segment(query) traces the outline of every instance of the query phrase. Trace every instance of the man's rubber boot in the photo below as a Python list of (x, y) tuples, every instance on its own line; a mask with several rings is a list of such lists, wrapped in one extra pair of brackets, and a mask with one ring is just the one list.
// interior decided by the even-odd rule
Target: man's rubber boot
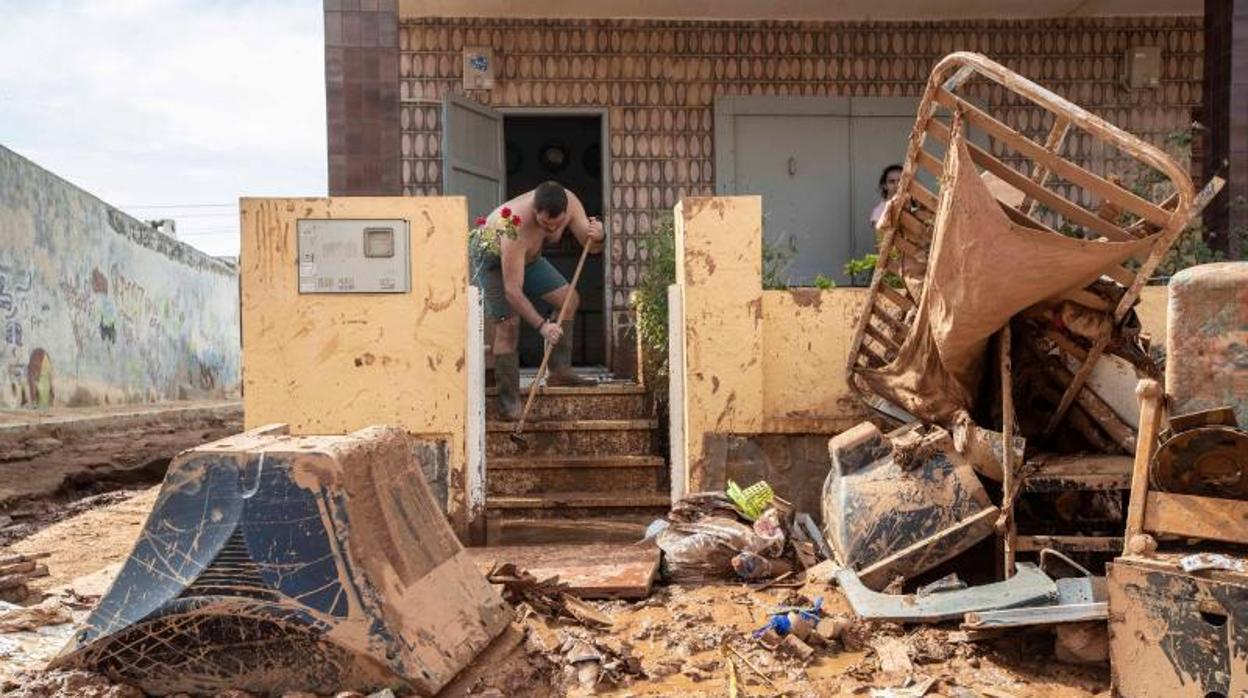
[(508, 354), (494, 356), (494, 372), (500, 415), (504, 420), (513, 421), (519, 420), (521, 415), (521, 406), (519, 396), (519, 376), (518, 353), (514, 351)]
[(563, 332), (561, 340), (552, 350), (549, 363), (550, 368), (547, 385), (552, 386), (575, 387), (587, 387), (597, 385), (594, 381), (578, 376), (572, 369), (571, 360), (573, 329), (574, 321), (568, 318), (561, 325)]

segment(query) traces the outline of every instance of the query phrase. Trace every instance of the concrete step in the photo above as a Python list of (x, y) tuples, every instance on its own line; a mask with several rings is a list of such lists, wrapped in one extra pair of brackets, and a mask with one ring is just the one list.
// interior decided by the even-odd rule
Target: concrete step
[(487, 491), (490, 496), (506, 496), (564, 492), (668, 492), (666, 460), (658, 456), (605, 456), (553, 457), (519, 457), (490, 459), (487, 464)]
[(648, 522), (666, 514), (670, 507), (670, 497), (668, 493), (650, 492), (626, 492), (609, 493), (601, 492), (555, 492), (527, 495), (501, 496), (486, 496), (487, 518), (491, 520), (502, 519), (560, 519), (572, 521), (583, 521), (608, 519), (617, 520), (622, 518)]
[[(651, 416), (648, 398), (644, 387), (636, 384), (622, 383), (583, 388), (555, 387), (539, 388), (529, 415), (530, 421), (625, 419), (644, 419)], [(502, 417), (496, 398), (497, 388), (489, 388), (487, 392), (486, 410), (488, 420), (497, 420)], [(520, 393), (521, 405), (527, 398), (527, 388)]]
[(639, 514), (627, 516), (615, 516), (610, 518), (583, 520), (516, 518), (489, 518), (486, 537), (489, 546), (519, 545), (614, 543), (634, 543), (642, 539), (648, 525), (656, 516)]
[(526, 423), (523, 437), (529, 446), (525, 452), (508, 437), (515, 430), (515, 422), (487, 421), (486, 449), (488, 463), (499, 457), (545, 457), (648, 455), (653, 453), (657, 420), (575, 420)]

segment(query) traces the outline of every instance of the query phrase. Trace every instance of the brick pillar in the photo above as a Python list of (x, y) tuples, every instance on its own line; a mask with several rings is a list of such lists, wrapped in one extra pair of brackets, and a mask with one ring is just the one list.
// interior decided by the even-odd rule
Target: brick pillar
[[(1248, 253), (1248, 0), (1205, 0), (1204, 49), (1203, 122), (1208, 128), (1205, 141), (1204, 178), (1220, 172), (1227, 176), (1227, 188), (1206, 210), (1205, 225), (1218, 235), (1210, 241), (1213, 247), (1243, 258)], [(1237, 231), (1239, 235), (1228, 235), (1228, 231)]]
[(328, 148), (328, 195), (402, 195), (400, 152), (399, 56), (397, 0), (324, 0), (326, 93)]

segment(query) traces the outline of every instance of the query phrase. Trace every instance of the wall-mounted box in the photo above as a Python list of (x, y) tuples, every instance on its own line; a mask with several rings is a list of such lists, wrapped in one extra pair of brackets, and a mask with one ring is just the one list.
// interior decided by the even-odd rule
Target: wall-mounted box
[(300, 293), (407, 293), (411, 289), (408, 221), (396, 219), (299, 219), (297, 223), (297, 237)]

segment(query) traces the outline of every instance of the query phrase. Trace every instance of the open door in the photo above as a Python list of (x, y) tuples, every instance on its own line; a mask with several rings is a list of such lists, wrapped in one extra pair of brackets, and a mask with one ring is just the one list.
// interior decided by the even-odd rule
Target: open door
[(446, 97), (443, 107), (443, 194), (448, 196), (461, 195), (467, 197), (469, 221), (489, 213), (504, 201), (504, 156), (502, 115), (491, 109), (458, 95), (451, 94)]
[[(443, 195), (462, 195), (467, 198), (469, 223), (478, 216), (486, 215), (503, 202), (505, 196), (503, 129), (502, 114), (458, 95), (451, 94), (445, 99), (443, 111)], [(468, 511), (467, 534), (471, 542), (484, 544), (485, 484), (485, 371), (493, 367), (488, 346), (492, 328), (484, 323), (481, 294), (476, 287), (470, 287), (468, 366), (469, 390), (465, 440), (466, 472), (464, 485)], [(467, 254), (466, 239), (463, 254)]]

